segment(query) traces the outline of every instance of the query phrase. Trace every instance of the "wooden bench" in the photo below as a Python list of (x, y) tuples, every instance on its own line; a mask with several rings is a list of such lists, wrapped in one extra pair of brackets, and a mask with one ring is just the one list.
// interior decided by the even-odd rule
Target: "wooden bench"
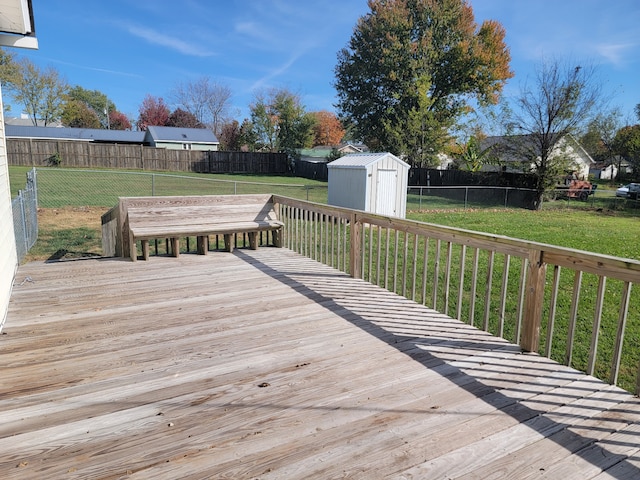
[(177, 257), (180, 251), (179, 238), (196, 237), (198, 254), (207, 254), (209, 236), (221, 234), (224, 238), (225, 250), (231, 252), (233, 248), (233, 238), (235, 234), (248, 234), (250, 248), (254, 249), (258, 248), (258, 234), (263, 231), (272, 232), (274, 245), (280, 247), (283, 223), (278, 220), (271, 195), (221, 195), (215, 196), (159, 197), (122, 197), (119, 202), (119, 215), (122, 219), (121, 256), (129, 256), (134, 262), (138, 257), (137, 242), (141, 242), (143, 259), (147, 260), (149, 256), (149, 241), (153, 239), (169, 239), (172, 254)]

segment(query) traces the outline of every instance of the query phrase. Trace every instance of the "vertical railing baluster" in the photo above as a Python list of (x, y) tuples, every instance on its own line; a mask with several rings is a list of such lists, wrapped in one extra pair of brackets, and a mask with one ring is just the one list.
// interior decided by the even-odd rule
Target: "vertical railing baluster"
[[(622, 291), (622, 295), (618, 321), (618, 325), (614, 350), (610, 377), (610, 383), (614, 385), (617, 384), (624, 339), (629, 303), (631, 288), (631, 282), (624, 282)], [(635, 393), (637, 396), (640, 390), (636, 386), (636, 391)]]
[(554, 266), (553, 275), (551, 295), (549, 309), (547, 332), (545, 346), (545, 355), (548, 359), (551, 357), (553, 340), (553, 336), (555, 325), (555, 318), (556, 314), (558, 293), (561, 267), (556, 265)]
[(567, 347), (565, 357), (565, 365), (571, 366), (577, 316), (581, 285), (582, 281), (582, 271), (577, 270), (575, 273), (570, 315), (569, 314), (569, 319), (567, 339)]
[(589, 376), (594, 374), (597, 355), (598, 344), (603, 305), (606, 285), (606, 276), (599, 276), (598, 288), (594, 316), (591, 341), (587, 367), (586, 371)]

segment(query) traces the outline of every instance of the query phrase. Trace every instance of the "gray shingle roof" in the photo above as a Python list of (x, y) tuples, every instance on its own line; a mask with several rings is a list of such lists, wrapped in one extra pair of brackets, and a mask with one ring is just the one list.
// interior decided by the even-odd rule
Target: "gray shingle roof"
[(5, 125), (5, 134), (7, 138), (33, 138), (63, 140), (92, 141), (97, 142), (120, 143), (136, 143), (143, 144), (146, 132), (115, 130), (74, 128), (64, 127), (43, 127), (29, 126)]
[(191, 143), (210, 144), (218, 144), (219, 142), (214, 133), (209, 129), (173, 127), (153, 126), (148, 126), (146, 130), (154, 142), (174, 142), (183, 143), (187, 142)]

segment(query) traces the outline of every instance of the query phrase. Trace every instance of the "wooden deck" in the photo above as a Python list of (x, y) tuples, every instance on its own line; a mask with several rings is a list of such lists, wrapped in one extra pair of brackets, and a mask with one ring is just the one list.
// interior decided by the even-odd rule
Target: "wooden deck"
[(334, 478), (457, 479), (625, 479), (640, 478), (640, 401), (628, 393), (539, 356), (521, 353), (519, 348), (431, 310), (284, 249), (264, 248), (255, 251), (213, 252), (208, 256), (154, 257), (144, 263), (110, 259), (26, 264), (18, 272), (6, 325), (0, 338), (0, 478), (39, 479), (330, 479)]

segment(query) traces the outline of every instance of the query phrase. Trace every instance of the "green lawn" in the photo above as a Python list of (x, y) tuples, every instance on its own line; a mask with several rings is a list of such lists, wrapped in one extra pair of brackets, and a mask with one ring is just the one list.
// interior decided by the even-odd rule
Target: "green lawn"
[(640, 260), (639, 238), (640, 234), (640, 217), (627, 216), (613, 212), (608, 213), (595, 210), (551, 209), (538, 211), (509, 209), (485, 209), (487, 210), (443, 211), (425, 213), (411, 212), (406, 216), (415, 220), (516, 238), (615, 256)]
[[(182, 195), (269, 193), (279, 194), (300, 199), (326, 203), (327, 193), (327, 183), (287, 176), (201, 174), (186, 172), (151, 172), (112, 170), (101, 170), (38, 168), (38, 190), (39, 206), (45, 208), (57, 208), (69, 206), (91, 206), (110, 207), (115, 205), (119, 196)], [(18, 189), (24, 188), (28, 167), (9, 167), (12, 197), (17, 195)]]

